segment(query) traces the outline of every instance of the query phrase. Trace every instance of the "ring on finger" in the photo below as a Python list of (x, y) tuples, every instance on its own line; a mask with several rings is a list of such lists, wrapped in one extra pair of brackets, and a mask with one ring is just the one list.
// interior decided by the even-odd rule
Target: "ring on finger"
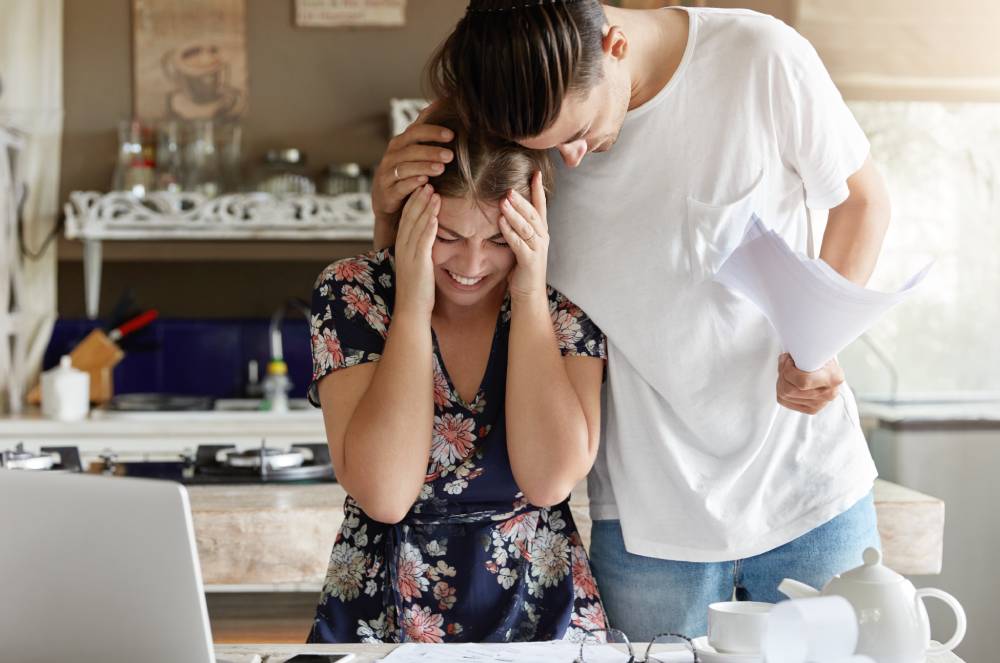
[(401, 179), (398, 170), (398, 165), (394, 167), (394, 171), (393, 171), (396, 181), (398, 181)]

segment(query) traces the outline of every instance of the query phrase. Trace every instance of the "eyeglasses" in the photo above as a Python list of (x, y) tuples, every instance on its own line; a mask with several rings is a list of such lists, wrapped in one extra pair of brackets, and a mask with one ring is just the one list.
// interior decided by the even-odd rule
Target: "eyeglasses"
[(632, 644), (626, 635), (616, 628), (587, 630), (585, 639), (580, 643), (580, 650), (575, 663), (602, 663), (614, 661), (620, 663), (620, 659), (609, 657), (609, 652), (601, 646), (607, 644), (625, 644), (628, 657), (624, 663), (701, 663), (691, 638), (684, 635), (673, 633), (661, 633), (649, 641), (642, 658), (637, 658)]

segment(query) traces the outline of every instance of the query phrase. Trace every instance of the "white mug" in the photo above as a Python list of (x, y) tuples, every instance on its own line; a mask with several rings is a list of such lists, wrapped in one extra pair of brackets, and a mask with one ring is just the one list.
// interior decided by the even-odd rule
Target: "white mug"
[(768, 614), (774, 605), (770, 603), (747, 601), (729, 601), (710, 604), (708, 608), (708, 642), (718, 653), (747, 654), (760, 653), (762, 638), (766, 627)]

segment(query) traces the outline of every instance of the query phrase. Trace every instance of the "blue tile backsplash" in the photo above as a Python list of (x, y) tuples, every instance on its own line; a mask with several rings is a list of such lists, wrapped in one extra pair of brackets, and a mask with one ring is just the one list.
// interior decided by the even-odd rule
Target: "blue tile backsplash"
[[(123, 338), (120, 343), (126, 357), (114, 368), (114, 393), (153, 392), (230, 398), (244, 396), (248, 360), (257, 359), (262, 380), (270, 355), (267, 319), (158, 319), (148, 327)], [(283, 352), (293, 386), (291, 397), (304, 397), (311, 377), (311, 361), (308, 325), (305, 320), (289, 317), (282, 325)], [(43, 361), (46, 369), (51, 368), (99, 323), (88, 320), (58, 320)]]

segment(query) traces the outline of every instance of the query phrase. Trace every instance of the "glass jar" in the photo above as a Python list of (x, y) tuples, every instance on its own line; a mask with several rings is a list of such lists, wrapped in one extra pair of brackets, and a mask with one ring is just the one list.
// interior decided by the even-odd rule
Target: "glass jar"
[(156, 189), (162, 191), (176, 192), (181, 190), (183, 172), (179, 133), (179, 124), (175, 121), (168, 121), (160, 124), (158, 128), (158, 140), (156, 154)]
[(184, 190), (200, 193), (208, 197), (217, 196), (221, 190), (221, 176), (219, 158), (214, 139), (214, 123), (210, 120), (198, 120), (193, 125), (193, 136), (186, 150), (186, 164), (184, 182)]
[(242, 168), (242, 128), (240, 124), (235, 122), (228, 122), (221, 125), (219, 139), (220, 143), (222, 190), (226, 193), (235, 193), (241, 191), (243, 187)]
[(151, 159), (151, 150), (144, 150), (144, 137), (143, 128), (138, 119), (120, 121), (118, 129), (119, 145), (117, 162), (113, 175), (112, 190), (129, 192), (136, 196), (141, 197), (152, 190), (155, 179), (154, 164)]
[(267, 150), (262, 163), (255, 178), (256, 190), (276, 195), (314, 194), (316, 190), (315, 184), (306, 174), (305, 166), (306, 162), (306, 154), (295, 148)]
[(350, 193), (370, 193), (370, 176), (358, 163), (347, 162), (345, 163), (331, 163), (324, 172), (323, 183), (323, 193), (331, 196)]

